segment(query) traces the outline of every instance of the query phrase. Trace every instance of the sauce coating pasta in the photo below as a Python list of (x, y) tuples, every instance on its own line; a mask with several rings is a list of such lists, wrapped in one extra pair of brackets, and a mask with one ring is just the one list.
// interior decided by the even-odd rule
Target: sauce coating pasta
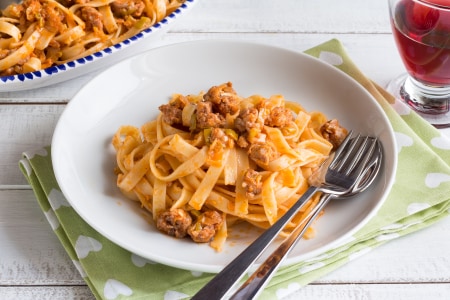
[[(247, 222), (261, 228), (267, 228), (277, 221), (308, 188), (307, 179), (342, 141), (348, 133), (336, 120), (328, 121), (325, 115), (319, 112), (306, 112), (300, 104), (288, 101), (281, 95), (274, 95), (268, 98), (257, 95), (243, 97), (237, 94), (230, 82), (211, 87), (208, 91), (193, 95), (174, 94), (169, 103), (159, 107), (160, 113), (155, 120), (151, 120), (140, 128), (132, 126), (121, 126), (111, 140), (116, 152), (117, 187), (129, 198), (140, 202), (143, 207), (152, 213), (157, 228), (164, 233), (179, 238), (189, 237), (199, 243), (209, 242), (219, 252), (227, 236), (228, 228), (238, 222)], [(283, 231), (287, 234), (303, 221), (308, 213), (319, 200), (316, 194)]]
[(161, 20), (180, 6), (185, 0), (25, 0), (19, 4), (11, 4), (1, 11), (0, 22), (0, 76), (12, 75), (34, 71), (65, 63), (85, 56), (94, 53), (131, 37)]

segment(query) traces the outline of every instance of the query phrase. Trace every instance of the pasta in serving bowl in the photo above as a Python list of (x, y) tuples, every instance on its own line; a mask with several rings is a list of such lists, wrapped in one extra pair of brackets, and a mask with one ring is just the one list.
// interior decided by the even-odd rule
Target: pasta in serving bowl
[(197, 0), (36, 0), (25, 0), (19, 4), (13, 3), (1, 11), (0, 22), (0, 91), (13, 91), (41, 87), (73, 78), (118, 61), (126, 57), (151, 48), (172, 23), (191, 8)]

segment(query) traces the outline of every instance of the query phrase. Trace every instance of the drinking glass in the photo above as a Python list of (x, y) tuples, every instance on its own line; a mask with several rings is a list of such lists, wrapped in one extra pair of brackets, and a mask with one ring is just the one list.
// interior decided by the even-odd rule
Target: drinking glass
[(407, 72), (391, 81), (387, 88), (392, 94), (406, 103), (425, 119), (438, 128), (450, 127), (450, 0), (388, 0), (391, 24), (394, 38), (400, 55)]

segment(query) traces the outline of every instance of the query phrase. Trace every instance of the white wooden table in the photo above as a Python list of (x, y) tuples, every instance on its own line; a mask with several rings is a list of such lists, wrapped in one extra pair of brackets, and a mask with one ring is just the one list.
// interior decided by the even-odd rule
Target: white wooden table
[[(49, 145), (57, 121), (66, 104), (81, 86), (92, 78), (93, 73), (72, 81), (36, 90), (0, 94), (0, 299), (93, 299), (93, 296), (57, 239), (39, 208), (32, 191), (19, 171), (18, 162), (24, 150)], [(298, 50), (305, 50), (332, 38), (340, 38), (355, 62), (365, 74), (384, 87), (389, 80), (404, 71), (391, 36), (388, 15), (387, 0), (203, 0), (178, 24), (162, 39), (161, 44), (200, 39), (237, 39), (261, 42)], [(291, 299), (412, 299), (450, 299), (450, 217), (424, 230), (391, 242), (367, 254), (297, 292)]]

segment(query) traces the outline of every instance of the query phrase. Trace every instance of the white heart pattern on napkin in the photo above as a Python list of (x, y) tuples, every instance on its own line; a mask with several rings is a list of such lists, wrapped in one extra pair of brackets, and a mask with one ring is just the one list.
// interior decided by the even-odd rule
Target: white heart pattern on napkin
[(91, 251), (96, 252), (100, 251), (102, 248), (102, 244), (97, 240), (93, 238), (81, 235), (80, 235), (77, 240), (75, 244), (75, 250), (79, 259), (82, 259), (88, 256)]
[(168, 290), (165, 294), (164, 296), (164, 300), (176, 300), (185, 299), (189, 297), (189, 295), (175, 291)]
[(191, 274), (195, 277), (199, 277), (203, 275), (203, 272), (197, 271), (191, 271)]
[(132, 255), (131, 253), (131, 260), (134, 265), (138, 267), (143, 267), (147, 264), (156, 264), (156, 262), (146, 259), (140, 256), (133, 253)]
[(412, 204), (408, 205), (407, 210), (408, 215), (412, 215), (425, 209), (428, 209), (430, 206), (430, 204), (426, 203), (410, 203)]
[(48, 153), (46, 149), (45, 148), (41, 148), (34, 151), (28, 151), (25, 153), (26, 157), (30, 160), (34, 158), (37, 155), (44, 157), (47, 157), (48, 155)]
[(319, 55), (319, 59), (325, 62), (334, 66), (338, 66), (342, 64), (343, 64), (343, 58), (338, 54), (331, 52), (326, 51), (322, 51)]
[(395, 132), (395, 139), (397, 143), (398, 154), (399, 153), (400, 153), (403, 147), (411, 147), (413, 144), (414, 143), (411, 137), (405, 134), (399, 132)]
[(441, 137), (436, 137), (431, 140), (431, 144), (435, 147), (444, 150), (450, 150), (450, 139), (443, 135), (439, 136)]
[(430, 188), (437, 188), (441, 183), (446, 182), (450, 182), (450, 175), (442, 173), (428, 173), (425, 180), (425, 184)]
[(65, 197), (62, 192), (56, 189), (52, 189), (48, 196), (48, 199), (51, 206), (53, 210), (57, 210), (58, 209), (62, 206), (66, 207), (70, 207), (71, 206)]
[(121, 295), (128, 296), (132, 295), (133, 291), (126, 285), (119, 281), (114, 279), (108, 279), (105, 284), (104, 291), (104, 295), (106, 299), (110, 300), (115, 299), (119, 296)]

